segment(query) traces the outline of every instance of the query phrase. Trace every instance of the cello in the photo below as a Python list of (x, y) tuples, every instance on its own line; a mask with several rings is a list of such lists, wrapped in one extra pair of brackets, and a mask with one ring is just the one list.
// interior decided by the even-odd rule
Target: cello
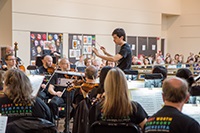
[(18, 56), (17, 58), (18, 43), (16, 41), (14, 44), (14, 48), (16, 61), (17, 68), (24, 72), (25, 72), (25, 68), (21, 63), (18, 59), (17, 61)]

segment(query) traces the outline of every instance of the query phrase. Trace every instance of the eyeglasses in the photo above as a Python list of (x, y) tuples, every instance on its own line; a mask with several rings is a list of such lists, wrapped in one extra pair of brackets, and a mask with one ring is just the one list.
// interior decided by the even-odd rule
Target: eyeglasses
[(15, 61), (17, 59), (7, 59), (7, 61)]

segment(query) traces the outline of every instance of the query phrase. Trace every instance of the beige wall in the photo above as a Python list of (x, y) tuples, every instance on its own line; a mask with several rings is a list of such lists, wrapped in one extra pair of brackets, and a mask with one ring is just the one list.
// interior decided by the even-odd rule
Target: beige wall
[[(102, 0), (100, 4), (98, 0), (85, 0), (87, 1), (79, 0), (36, 0), (32, 1), (28, 0), (12, 0), (12, 26), (13, 24), (12, 31), (12, 43), (16, 41), (19, 43), (19, 50), (18, 55), (25, 61), (25, 65), (28, 65), (30, 62), (30, 39), (29, 37), (30, 31), (51, 32), (59, 32), (64, 33), (63, 39), (64, 43), (63, 53), (67, 56), (68, 42), (68, 34), (71, 33), (95, 34), (98, 42), (102, 45), (107, 48), (110, 53), (115, 54), (115, 45), (112, 40), (111, 33), (116, 27), (123, 27), (126, 31), (127, 35), (136, 36), (149, 36), (164, 37), (168, 40), (168, 30), (172, 27), (165, 28), (165, 30), (162, 30), (164, 26), (163, 21), (162, 13), (176, 15), (180, 15), (181, 11), (181, 0), (151, 0), (151, 2), (147, 2), (146, 0), (123, 0), (125, 1), (117, 0)], [(164, 19), (164, 23), (168, 23), (168, 19)], [(170, 52), (170, 46), (166, 48), (168, 48)]]
[(11, 0), (0, 0), (0, 46), (12, 45), (12, 14), (11, 16), (12, 12), (12, 7)]
[(185, 62), (188, 55), (189, 57), (189, 52), (193, 52), (196, 54), (200, 52), (200, 8), (199, 9), (200, 1), (198, 0), (182, 0), (181, 5), (181, 15), (178, 17), (170, 18), (169, 22), (173, 22), (169, 28), (168, 31), (168, 48), (167, 46), (168, 51), (174, 55), (176, 53), (183, 54), (185, 57)]

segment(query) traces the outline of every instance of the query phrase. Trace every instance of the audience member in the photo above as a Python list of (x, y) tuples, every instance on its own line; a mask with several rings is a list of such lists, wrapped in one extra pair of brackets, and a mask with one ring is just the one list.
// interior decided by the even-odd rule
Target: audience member
[[(191, 91), (191, 87), (194, 82), (195, 84), (194, 76), (190, 70), (186, 68), (181, 68), (177, 71), (176, 75), (177, 77), (185, 79), (187, 81), (189, 89), (189, 93)], [(192, 97), (192, 95), (189, 100), (189, 103), (196, 103), (195, 100), (196, 102), (196, 97)]]
[(116, 63), (115, 62), (107, 61), (106, 62), (106, 66), (115, 67), (116, 65)]
[(83, 66), (85, 66), (84, 59), (84, 55), (80, 55), (79, 58), (79, 60), (75, 62), (76, 67)]
[(200, 131), (200, 127), (199, 123), (192, 118), (182, 113), (181, 113), (183, 106), (187, 101), (189, 99), (188, 86), (187, 82), (184, 80), (180, 78), (176, 77), (171, 77), (173, 78), (167, 78), (164, 82), (162, 89), (163, 93), (162, 92), (163, 97), (164, 105), (162, 109), (149, 118), (145, 126), (145, 133), (167, 133), (165, 132), (172, 133), (199, 133)]
[(95, 66), (98, 71), (100, 70), (101, 66), (101, 60), (97, 59), (95, 59), (92, 61), (92, 65)]
[(46, 119), (52, 121), (51, 113), (50, 110), (46, 104), (39, 98), (34, 98), (31, 94), (33, 90), (32, 91), (32, 86), (29, 79), (25, 74), (25, 73), (17, 69), (10, 69), (5, 73), (3, 91), (4, 92), (0, 97), (0, 111), (1, 115), (6, 116), (8, 116), (8, 123), (15, 120), (19, 119), (19, 118), (28, 116), (29, 117), (37, 117)]
[(154, 66), (153, 71), (152, 69), (152, 73), (161, 73), (163, 77), (162, 82), (167, 76), (167, 69), (163, 66)]
[(85, 58), (84, 61), (85, 66), (87, 67), (91, 65), (92, 65), (92, 60), (89, 58)]

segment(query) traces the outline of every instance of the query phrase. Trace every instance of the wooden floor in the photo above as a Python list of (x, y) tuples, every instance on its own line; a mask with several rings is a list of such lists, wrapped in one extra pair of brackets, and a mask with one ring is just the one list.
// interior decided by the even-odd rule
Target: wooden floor
[[(59, 125), (57, 126), (58, 128), (58, 132), (63, 132), (64, 130), (64, 128), (65, 118), (59, 120)], [(70, 127), (70, 132), (72, 132), (73, 122), (73, 120), (70, 120), (70, 124), (69, 129)], [(57, 122), (56, 123), (57, 125)]]

